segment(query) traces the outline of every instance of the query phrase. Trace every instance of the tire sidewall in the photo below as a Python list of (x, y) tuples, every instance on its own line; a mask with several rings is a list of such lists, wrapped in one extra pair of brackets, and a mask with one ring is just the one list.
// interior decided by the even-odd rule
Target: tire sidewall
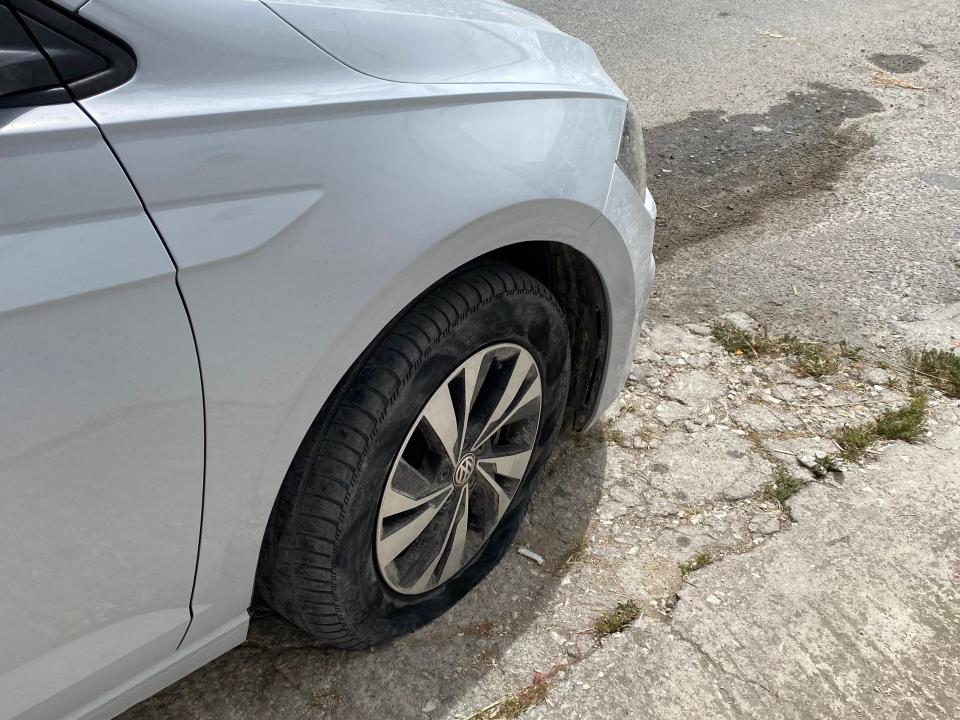
[[(333, 579), (341, 608), (358, 633), (370, 642), (378, 642), (408, 632), (436, 617), (457, 602), (499, 562), (517, 534), (537, 478), (556, 441), (562, 423), (570, 372), (567, 333), (561, 312), (547, 292), (518, 291), (480, 304), (452, 322), (418, 359), (387, 408), (360, 465), (354, 489), (346, 505), (335, 550)], [(386, 481), (411, 427), (427, 401), (458, 366), (479, 350), (498, 343), (514, 343), (528, 350), (537, 363), (543, 389), (540, 423), (529, 467), (505, 515), (477, 554), (455, 576), (437, 588), (419, 595), (405, 595), (392, 590), (382, 579), (375, 559), (374, 544), (379, 506)]]

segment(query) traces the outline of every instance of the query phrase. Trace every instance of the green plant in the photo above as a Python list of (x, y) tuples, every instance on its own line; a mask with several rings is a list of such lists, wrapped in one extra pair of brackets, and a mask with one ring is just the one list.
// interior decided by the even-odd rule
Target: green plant
[(918, 352), (914, 351), (907, 353), (907, 366), (920, 375), (919, 380), (925, 384), (929, 385), (954, 398), (960, 398), (960, 355), (948, 351), (927, 349)]
[(926, 428), (925, 424), (927, 413), (927, 395), (919, 394), (913, 397), (908, 404), (898, 409), (886, 411), (878, 417), (874, 424), (874, 432), (880, 438), (890, 440), (901, 440), (913, 442), (921, 438)]
[(806, 484), (804, 480), (791, 475), (781, 467), (777, 467), (774, 474), (774, 480), (764, 487), (764, 493), (768, 498), (777, 502), (782, 505), (784, 502), (794, 495)]
[(714, 562), (715, 558), (711, 552), (707, 551), (701, 551), (692, 559), (679, 564), (681, 576), (685, 576), (690, 573), (700, 569)]
[(598, 640), (622, 630), (642, 614), (642, 608), (632, 600), (618, 603), (613, 609), (602, 614), (596, 618), (593, 628), (593, 635)]
[(854, 426), (844, 425), (837, 433), (834, 438), (841, 449), (841, 457), (850, 462), (859, 462), (873, 443), (878, 439), (876, 433), (874, 423), (866, 423)]

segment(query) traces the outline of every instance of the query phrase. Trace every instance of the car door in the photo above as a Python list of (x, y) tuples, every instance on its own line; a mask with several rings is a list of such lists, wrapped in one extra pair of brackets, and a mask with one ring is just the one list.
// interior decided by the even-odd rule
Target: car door
[(124, 172), (96, 126), (72, 99), (10, 6), (0, 0), (0, 718), (58, 718), (100, 701), (173, 654), (190, 622), (190, 602), (200, 530), (204, 453), (204, 428), (200, 373), (190, 325), (178, 292), (174, 266)]

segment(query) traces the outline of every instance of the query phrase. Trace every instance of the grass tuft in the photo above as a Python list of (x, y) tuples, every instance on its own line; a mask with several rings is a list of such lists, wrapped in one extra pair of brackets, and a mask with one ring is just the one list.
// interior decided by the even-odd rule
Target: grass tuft
[(922, 437), (926, 429), (927, 403), (927, 395), (917, 394), (907, 404), (900, 408), (885, 411), (875, 421), (854, 426), (844, 426), (834, 438), (841, 448), (841, 457), (852, 462), (859, 462), (873, 443), (881, 439), (914, 442)]
[(907, 366), (920, 375), (923, 382), (939, 390), (949, 397), (960, 398), (960, 355), (948, 351), (927, 349), (917, 352), (907, 352)]
[(852, 462), (859, 462), (873, 443), (877, 440), (874, 423), (866, 423), (854, 426), (844, 425), (837, 433), (834, 438), (841, 449), (841, 456), (846, 460)]
[(798, 492), (807, 482), (790, 474), (781, 467), (776, 467), (773, 482), (767, 484), (764, 488), (764, 493), (768, 498), (777, 502), (781, 505)]
[(800, 375), (818, 378), (835, 373), (840, 369), (840, 360), (841, 353), (838, 346), (831, 346), (818, 342), (803, 341), (789, 337), (781, 338), (781, 345), (783, 352), (794, 357), (796, 369)]
[(711, 324), (711, 331), (713, 338), (729, 353), (739, 355), (752, 355), (757, 356), (777, 353), (777, 346), (776, 339), (772, 337), (764, 330), (754, 333), (745, 331), (728, 321), (719, 321)]
[(817, 462), (826, 472), (843, 472), (843, 467), (839, 460), (831, 454), (825, 454), (817, 456)]
[(573, 564), (582, 563), (586, 561), (589, 555), (589, 547), (587, 539), (584, 537), (579, 538), (566, 560), (564, 564)]
[(602, 614), (596, 618), (593, 628), (593, 635), (598, 641), (607, 636), (621, 631), (642, 614), (642, 608), (632, 600), (618, 603), (615, 608)]
[(725, 350), (735, 355), (751, 355), (758, 358), (762, 356), (791, 356), (794, 360), (794, 367), (798, 374), (817, 378), (837, 372), (840, 368), (840, 357), (851, 358), (859, 351), (844, 344), (834, 345), (813, 341), (802, 340), (791, 336), (776, 336), (768, 334), (764, 329), (754, 333), (745, 331), (728, 321), (719, 321), (710, 326), (713, 337)]
[(714, 555), (708, 551), (701, 551), (693, 559), (680, 563), (679, 567), (682, 577), (713, 563), (716, 559)]
[(927, 396), (920, 394), (914, 396), (907, 405), (897, 409), (884, 412), (875, 422), (875, 433), (879, 438), (889, 440), (903, 440), (909, 442), (914, 442), (920, 439), (926, 430), (927, 402)]

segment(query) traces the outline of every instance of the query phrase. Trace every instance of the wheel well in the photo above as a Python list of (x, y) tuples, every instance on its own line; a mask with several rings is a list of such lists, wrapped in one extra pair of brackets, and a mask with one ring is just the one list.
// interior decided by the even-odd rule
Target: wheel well
[(581, 430), (593, 415), (600, 389), (607, 357), (609, 337), (609, 311), (605, 289), (599, 274), (591, 261), (576, 249), (561, 243), (545, 241), (541, 242), (524, 242), (498, 249), (477, 259), (504, 262), (530, 274), (548, 287), (564, 310), (571, 342), (571, 363), (572, 373), (565, 425), (575, 430)]

